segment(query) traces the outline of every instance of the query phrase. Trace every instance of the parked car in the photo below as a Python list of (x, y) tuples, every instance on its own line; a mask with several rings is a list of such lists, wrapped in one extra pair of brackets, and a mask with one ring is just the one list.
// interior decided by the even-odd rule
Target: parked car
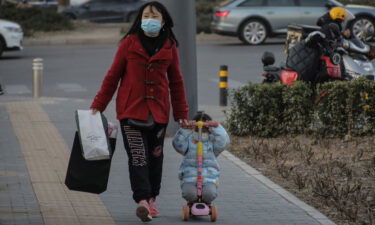
[(22, 50), (22, 47), (23, 33), (22, 29), (20, 25), (16, 23), (0, 19), (0, 58), (4, 51)]
[(144, 0), (92, 0), (76, 7), (69, 7), (63, 10), (62, 13), (73, 19), (87, 19), (94, 22), (130, 22), (134, 20), (137, 14), (138, 9), (148, 1)]
[(231, 0), (218, 7), (214, 8), (213, 19), (211, 26), (213, 32), (224, 35), (237, 36), (245, 43), (255, 45), (260, 44), (266, 40), (266, 38), (286, 33), (288, 24), (295, 23), (309, 25), (316, 25), (317, 19), (328, 11), (333, 7), (344, 7), (357, 17), (347, 25), (357, 37), (362, 36), (363, 32), (366, 32), (366, 40), (374, 39), (375, 33), (375, 7), (355, 5), (344, 5), (335, 0)]

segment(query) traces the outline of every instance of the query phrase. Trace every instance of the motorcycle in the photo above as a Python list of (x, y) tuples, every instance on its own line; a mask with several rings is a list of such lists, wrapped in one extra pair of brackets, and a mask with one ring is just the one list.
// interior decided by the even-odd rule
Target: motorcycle
[(343, 48), (346, 50), (343, 55), (343, 62), (346, 72), (346, 76), (350, 79), (356, 79), (363, 76), (371, 80), (375, 80), (375, 69), (369, 57), (370, 52), (375, 48), (371, 46), (356, 38), (352, 38), (350, 39), (345, 39), (343, 42)]
[(322, 32), (314, 31), (307, 36), (307, 38), (297, 43), (288, 50), (288, 57), (285, 65), (278, 67), (273, 65), (275, 61), (273, 53), (269, 52), (265, 52), (262, 58), (264, 73), (262, 74), (264, 77), (263, 83), (277, 82), (281, 82), (290, 86), (295, 80), (300, 80), (313, 83), (318, 83), (333, 80), (344, 80), (341, 65), (342, 56), (341, 55), (342, 49), (339, 48), (340, 44), (340, 40), (333, 39), (329, 41)]
[[(305, 39), (301, 41), (287, 40), (286, 45), (286, 51), (288, 55), (287, 60), (285, 65), (279, 67), (273, 66), (275, 60), (272, 52), (265, 52), (262, 58), (264, 72), (262, 75), (265, 77), (262, 83), (277, 82), (281, 82), (290, 86), (296, 79), (313, 83), (318, 83), (337, 80), (352, 80), (364, 76), (373, 81), (375, 77), (375, 69), (368, 56), (370, 52), (375, 50), (360, 40), (355, 38), (351, 39), (343, 39), (337, 27), (332, 25), (332, 39), (327, 39), (324, 34), (320, 32), (318, 27), (314, 28), (310, 26), (304, 29), (309, 31), (309, 34), (303, 35)], [(296, 29), (295, 25), (291, 28)], [(303, 25), (300, 29), (303, 30)]]

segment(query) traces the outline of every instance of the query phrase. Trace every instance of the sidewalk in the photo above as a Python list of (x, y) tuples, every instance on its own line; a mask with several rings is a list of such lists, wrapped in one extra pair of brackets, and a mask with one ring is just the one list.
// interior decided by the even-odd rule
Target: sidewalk
[[(22, 224), (70, 224), (142, 224), (135, 215), (136, 204), (132, 200), (127, 167), (127, 158), (123, 147), (122, 138), (119, 133), (116, 151), (112, 163), (110, 178), (107, 191), (100, 195), (96, 195), (70, 191), (65, 187), (64, 182), (69, 155), (75, 129), (74, 110), (88, 108), (90, 102), (86, 100), (74, 99), (61, 99), (43, 98), (37, 101), (30, 99), (12, 99), (5, 96), (0, 101), (0, 225)], [(218, 198), (214, 202), (218, 209), (218, 219), (216, 224), (257, 225), (275, 225), (306, 224), (310, 225), (329, 224), (335, 224), (313, 208), (303, 203), (286, 191), (263, 176), (258, 172), (233, 156), (229, 152), (225, 152), (219, 159), (222, 170), (221, 181)], [(150, 223), (164, 225), (210, 223), (208, 217), (195, 218), (185, 222), (181, 221), (181, 209), (184, 202), (181, 196), (177, 174), (181, 156), (174, 151), (171, 145), (171, 138), (165, 138), (165, 154), (162, 189), (158, 200), (161, 216)], [(223, 119), (220, 107), (210, 106), (200, 106), (218, 118)], [(114, 103), (111, 103), (105, 113), (109, 121), (115, 121)]]

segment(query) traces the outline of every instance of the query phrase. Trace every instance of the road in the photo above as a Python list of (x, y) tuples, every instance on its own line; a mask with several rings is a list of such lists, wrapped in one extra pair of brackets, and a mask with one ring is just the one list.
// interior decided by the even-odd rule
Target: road
[[(8, 96), (30, 96), (32, 92), (32, 62), (33, 58), (40, 57), (44, 59), (43, 96), (54, 97), (92, 99), (99, 88), (102, 80), (112, 62), (116, 47), (115, 45), (83, 45), (81, 46), (72, 45), (68, 46), (40, 46), (26, 47), (22, 52), (12, 52), (6, 53), (0, 61), (0, 82), (4, 87)], [(198, 104), (217, 105), (219, 100), (218, 79), (218, 72), (220, 65), (225, 64), (229, 66), (229, 88), (236, 88), (248, 82), (260, 82), (262, 70), (261, 57), (264, 51), (270, 51), (274, 52), (277, 60), (277, 65), (284, 57), (282, 51), (283, 43), (282, 39), (274, 39), (261, 46), (248, 46), (241, 44), (237, 41), (231, 41), (211, 43), (207, 42), (197, 44), (198, 92)]]

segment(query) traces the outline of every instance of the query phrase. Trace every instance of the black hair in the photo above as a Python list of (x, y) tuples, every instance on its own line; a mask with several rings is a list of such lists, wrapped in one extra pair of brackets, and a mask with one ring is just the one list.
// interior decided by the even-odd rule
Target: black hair
[(196, 115), (193, 118), (193, 120), (198, 121), (204, 121), (202, 122), (210, 121), (213, 119), (207, 114), (203, 111), (198, 111)]
[(139, 10), (135, 20), (127, 33), (122, 39), (122, 40), (131, 34), (138, 33), (143, 31), (141, 28), (142, 16), (144, 9), (149, 6), (151, 7), (151, 12), (154, 8), (155, 9), (161, 13), (163, 18), (164, 24), (161, 30), (161, 32), (166, 32), (168, 38), (174, 43), (178, 46), (178, 42), (172, 30), (172, 29), (174, 25), (172, 18), (169, 13), (165, 6), (159, 2), (155, 1), (150, 1), (152, 2), (145, 3)]

